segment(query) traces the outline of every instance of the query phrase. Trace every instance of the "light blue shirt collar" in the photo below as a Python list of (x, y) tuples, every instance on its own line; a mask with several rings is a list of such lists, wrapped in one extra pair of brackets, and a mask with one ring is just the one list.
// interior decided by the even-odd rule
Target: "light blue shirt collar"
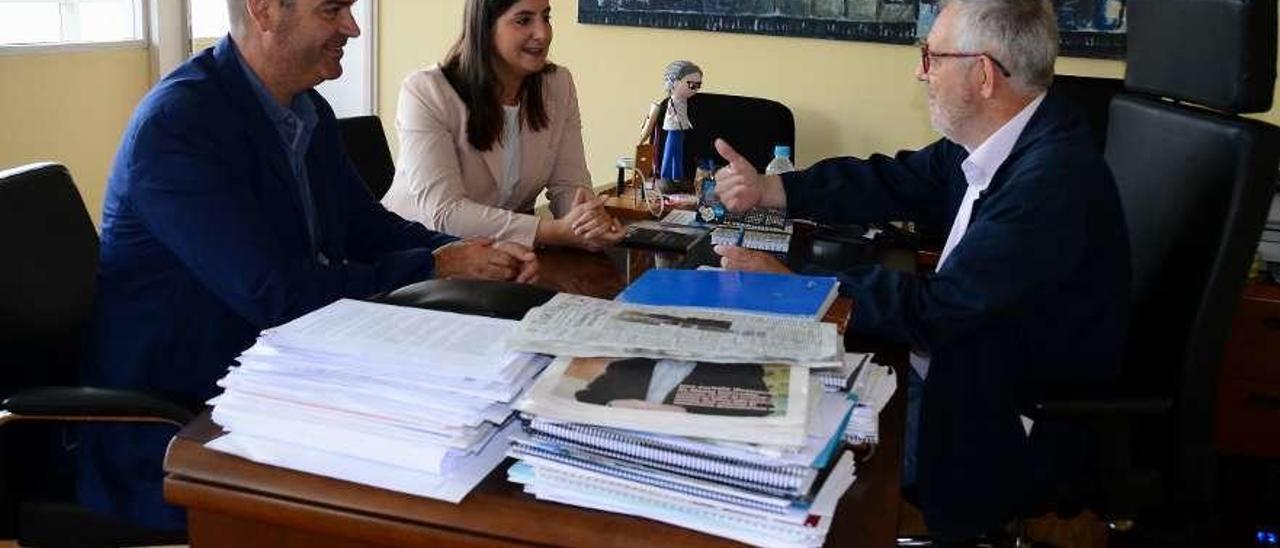
[(303, 132), (309, 133), (318, 124), (318, 116), (315, 106), (306, 93), (298, 93), (292, 98), (289, 109), (279, 103), (244, 59), (237, 45), (232, 41), (231, 48), (251, 87), (273, 124), (278, 128), (287, 150), (297, 150)]

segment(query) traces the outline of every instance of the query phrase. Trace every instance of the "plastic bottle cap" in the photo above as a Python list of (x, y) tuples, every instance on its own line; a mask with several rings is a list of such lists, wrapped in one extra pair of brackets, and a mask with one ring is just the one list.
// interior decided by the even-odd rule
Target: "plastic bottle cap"
[(790, 158), (791, 154), (791, 147), (786, 145), (776, 145), (774, 149), (774, 157), (783, 157)]

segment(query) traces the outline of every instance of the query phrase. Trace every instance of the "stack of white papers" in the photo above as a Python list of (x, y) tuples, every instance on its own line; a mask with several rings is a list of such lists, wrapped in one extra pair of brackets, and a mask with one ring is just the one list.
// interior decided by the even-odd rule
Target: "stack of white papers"
[(550, 361), (543, 356), (506, 352), (505, 341), (517, 324), (511, 321), (348, 300), (343, 300), (279, 327), (264, 331), (255, 345), (240, 356), (237, 363), (219, 383), (225, 392), (211, 400), (213, 420), (229, 433), (209, 443), (209, 447), (252, 460), (422, 496), (457, 502), (501, 462), (514, 426), (508, 425), (512, 402)]

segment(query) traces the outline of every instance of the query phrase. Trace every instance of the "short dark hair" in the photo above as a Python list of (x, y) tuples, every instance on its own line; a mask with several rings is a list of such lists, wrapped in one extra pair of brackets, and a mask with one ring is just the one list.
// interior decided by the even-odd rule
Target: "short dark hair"
[[(228, 18), (230, 26), (230, 31), (234, 36), (241, 29), (246, 8), (246, 0), (227, 0)], [(289, 7), (295, 4), (297, 0), (278, 0), (281, 6)]]
[[(490, 151), (503, 133), (505, 121), (498, 90), (499, 83), (491, 62), (496, 55), (493, 44), (493, 29), (498, 18), (518, 0), (466, 0), (462, 33), (449, 51), (442, 67), (443, 74), (466, 106), (468, 111), (467, 140), (478, 151)], [(521, 98), (521, 115), (526, 125), (535, 132), (546, 129), (549, 125), (543, 91), (544, 75), (554, 72), (557, 66), (548, 62), (542, 71), (525, 78), (518, 93)]]

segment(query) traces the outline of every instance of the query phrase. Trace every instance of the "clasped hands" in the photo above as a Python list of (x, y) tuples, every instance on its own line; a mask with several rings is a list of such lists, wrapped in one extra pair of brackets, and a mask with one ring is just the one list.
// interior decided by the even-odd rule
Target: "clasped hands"
[(609, 197), (605, 196), (594, 197), (587, 189), (579, 189), (575, 195), (573, 206), (569, 213), (562, 218), (552, 222), (561, 224), (561, 229), (564, 239), (561, 243), (597, 252), (612, 246), (619, 242), (624, 237), (624, 231), (620, 222), (606, 211), (604, 205)]
[(472, 238), (445, 245), (435, 250), (435, 277), (439, 279), (459, 278), (513, 281), (521, 283), (534, 283), (538, 280), (539, 267), (536, 254), (524, 246), (509, 242), (496, 242), (489, 238)]
[[(721, 139), (716, 139), (715, 144), (717, 151), (730, 163), (715, 174), (717, 196), (727, 209), (734, 212), (742, 212), (757, 206), (774, 207), (785, 207), (785, 194), (778, 176), (762, 176), (749, 161)], [(728, 245), (716, 245), (713, 250), (721, 256), (721, 267), (730, 270), (783, 273), (792, 272), (772, 255), (764, 252)]]

